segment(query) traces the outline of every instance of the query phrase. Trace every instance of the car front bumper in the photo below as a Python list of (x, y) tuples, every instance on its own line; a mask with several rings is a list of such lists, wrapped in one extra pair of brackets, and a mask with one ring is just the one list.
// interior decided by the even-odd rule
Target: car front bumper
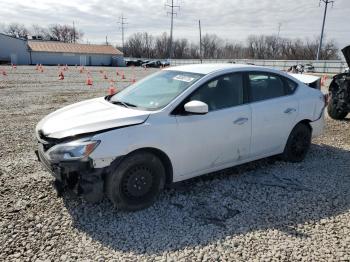
[(97, 202), (102, 200), (104, 194), (103, 189), (103, 183), (104, 169), (98, 169), (94, 168), (90, 160), (86, 160), (64, 161), (56, 163), (51, 162), (46, 156), (43, 149), (43, 147), (39, 142), (39, 148), (35, 152), (38, 159), (44, 167), (46, 169), (54, 176), (55, 180), (54, 185), (57, 192), (60, 197), (64, 191), (69, 190), (74, 192), (79, 195), (83, 195), (84, 198), (90, 202)]

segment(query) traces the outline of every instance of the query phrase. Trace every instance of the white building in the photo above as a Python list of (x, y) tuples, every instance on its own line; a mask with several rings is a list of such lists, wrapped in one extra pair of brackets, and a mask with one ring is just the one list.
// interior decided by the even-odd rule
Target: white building
[(6, 35), (0, 33), (0, 63), (9, 63), (21, 65), (38, 64), (51, 65), (64, 64), (71, 65), (104, 66), (118, 65), (120, 66), (124, 64), (123, 53), (112, 46), (108, 45), (95, 45), (85, 44), (67, 43), (54, 41), (29, 40), (16, 38)]

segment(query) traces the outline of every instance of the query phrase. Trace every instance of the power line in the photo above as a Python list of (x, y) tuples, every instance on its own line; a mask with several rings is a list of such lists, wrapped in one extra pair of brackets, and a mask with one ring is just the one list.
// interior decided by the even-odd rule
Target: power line
[(320, 40), (318, 49), (317, 54), (316, 60), (319, 60), (321, 52), (322, 47), (322, 43), (323, 39), (324, 31), (326, 17), (328, 6), (328, 4), (332, 3), (332, 6), (333, 8), (334, 0), (320, 0), (319, 3), (320, 6), (322, 1), (323, 2), (325, 3), (325, 6), (323, 20), (321, 32)]
[(117, 22), (121, 25), (122, 35), (122, 49), (123, 53), (125, 53), (124, 46), (124, 39), (125, 25), (129, 23), (124, 22), (127, 18), (124, 17), (122, 13), (121, 17), (119, 17), (119, 20), (121, 21)]
[(171, 10), (166, 13), (171, 15), (171, 23), (170, 34), (169, 51), (169, 59), (171, 59), (173, 50), (173, 19), (174, 15), (178, 15), (176, 14), (178, 13), (174, 12), (174, 9), (178, 9), (181, 7), (178, 5), (174, 5), (174, 0), (168, 0), (168, 1), (165, 5), (165, 6), (171, 8), (169, 9)]

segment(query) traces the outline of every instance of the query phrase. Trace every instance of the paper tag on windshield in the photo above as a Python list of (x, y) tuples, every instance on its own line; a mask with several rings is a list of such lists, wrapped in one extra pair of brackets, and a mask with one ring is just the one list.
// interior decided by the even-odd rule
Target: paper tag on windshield
[(178, 75), (174, 77), (173, 80), (176, 80), (186, 82), (190, 82), (194, 80), (194, 78), (188, 76)]

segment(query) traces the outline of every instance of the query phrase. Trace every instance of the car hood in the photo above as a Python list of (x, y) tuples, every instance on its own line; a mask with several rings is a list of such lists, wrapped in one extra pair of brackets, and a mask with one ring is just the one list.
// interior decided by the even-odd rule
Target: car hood
[(67, 106), (48, 115), (39, 122), (36, 128), (36, 134), (42, 133), (46, 137), (59, 139), (76, 135), (90, 133), (119, 127), (140, 124), (146, 121), (150, 113), (149, 111), (145, 111), (128, 108), (110, 103), (103, 98), (96, 98), (94, 99), (88, 100)]
[(342, 49), (342, 52), (345, 58), (349, 68), (350, 66), (350, 45)]

